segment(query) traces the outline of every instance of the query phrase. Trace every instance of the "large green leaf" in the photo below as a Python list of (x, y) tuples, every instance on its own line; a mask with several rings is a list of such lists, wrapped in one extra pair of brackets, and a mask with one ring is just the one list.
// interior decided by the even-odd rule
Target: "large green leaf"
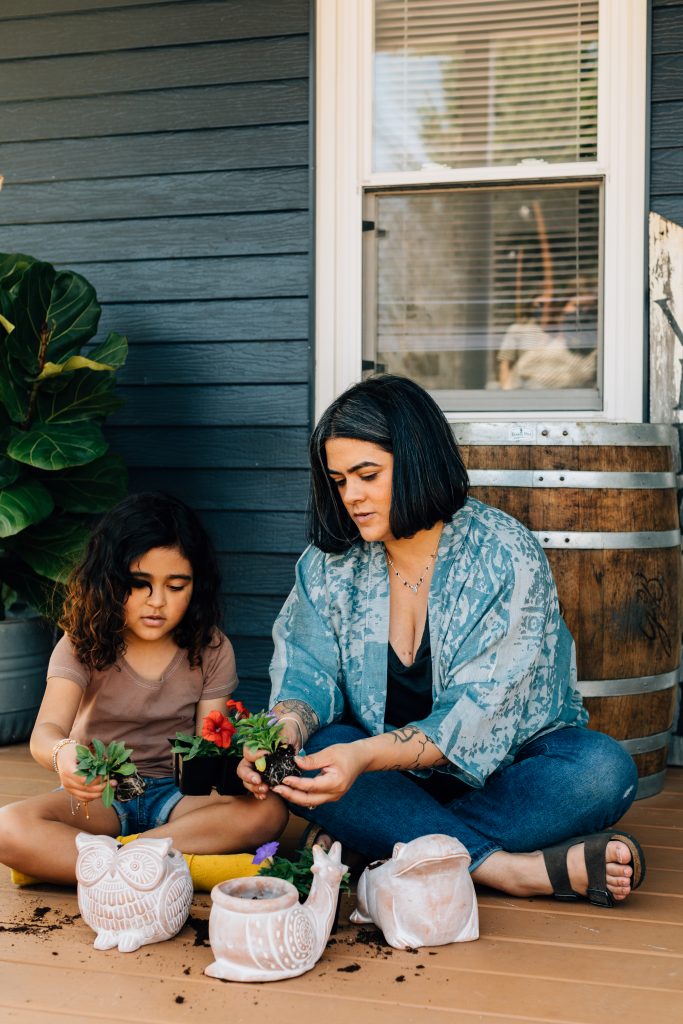
[(62, 586), (38, 574), (25, 562), (13, 553), (2, 559), (0, 571), (3, 583), (15, 591), (20, 601), (34, 609), (46, 618), (56, 622), (61, 614), (65, 594)]
[(104, 342), (92, 349), (90, 353), (91, 358), (111, 365), (114, 369), (118, 369), (125, 363), (128, 352), (128, 342), (125, 336), (112, 331)]
[(79, 355), (69, 357), (64, 363), (46, 362), (41, 373), (36, 379), (40, 381), (66, 373), (70, 373), (79, 370), (87, 369), (98, 372), (105, 371), (114, 371), (114, 366)]
[(21, 466), (14, 461), (0, 454), (0, 488), (8, 487), (16, 481), (21, 471)]
[(0, 490), (0, 537), (5, 538), (15, 535), (46, 518), (52, 511), (54, 506), (53, 500), (48, 491), (42, 484), (35, 480), (25, 480)]
[(87, 464), (102, 456), (108, 447), (98, 424), (90, 422), (58, 424), (37, 423), (30, 431), (13, 430), (7, 453), (11, 458), (39, 469), (54, 471)]
[(104, 456), (82, 467), (64, 471), (51, 478), (47, 478), (46, 483), (57, 505), (66, 511), (74, 513), (97, 513), (106, 511), (125, 496), (127, 488), (127, 473), (122, 458), (107, 451)]
[(8, 254), (2, 253), (0, 256), (0, 287), (5, 291), (9, 291), (16, 286), (27, 269), (37, 261), (33, 257), (20, 253)]
[(94, 418), (101, 419), (119, 407), (123, 401), (114, 393), (115, 379), (113, 374), (84, 371), (67, 377), (59, 377), (43, 382), (36, 404), (36, 417), (44, 423), (73, 423)]
[(16, 537), (12, 545), (12, 550), (19, 554), (31, 567), (37, 573), (59, 583), (65, 582), (73, 567), (82, 555), (89, 532), (88, 520), (66, 515), (50, 517), (48, 521), (26, 530)]
[(50, 264), (37, 262), (27, 268), (17, 287), (11, 311), (4, 309), (4, 315), (16, 326), (8, 341), (8, 350), (33, 378), (39, 374), (45, 361), (59, 363), (69, 356), (78, 353), (83, 345), (95, 335), (101, 310), (92, 285), (79, 275), (71, 271), (57, 272)]

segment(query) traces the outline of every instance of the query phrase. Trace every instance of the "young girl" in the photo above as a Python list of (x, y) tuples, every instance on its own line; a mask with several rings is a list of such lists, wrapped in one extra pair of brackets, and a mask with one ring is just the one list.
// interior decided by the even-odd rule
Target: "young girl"
[[(169, 739), (177, 732), (200, 733), (204, 717), (213, 710), (225, 711), (225, 701), (238, 684), (231, 642), (216, 628), (219, 617), (219, 576), (210, 541), (194, 513), (181, 502), (163, 494), (145, 493), (131, 495), (104, 516), (89, 540), (83, 560), (71, 576), (61, 625), (65, 632), (51, 656), (46, 690), (31, 739), (31, 753), (38, 763), (56, 772), (62, 788), (0, 809), (0, 862), (52, 883), (75, 883), (76, 835), (79, 831), (117, 836), (144, 832), (148, 837), (173, 837), (174, 846), (184, 852), (211, 854), (248, 850), (279, 835), (286, 822), (286, 808), (276, 795), (261, 803), (248, 797), (183, 796), (174, 783)], [(88, 744), (95, 736), (107, 744), (114, 739), (125, 742), (145, 782), (144, 794), (127, 802), (117, 800), (108, 808), (102, 802), (103, 783), (88, 784), (76, 771), (76, 744)]]

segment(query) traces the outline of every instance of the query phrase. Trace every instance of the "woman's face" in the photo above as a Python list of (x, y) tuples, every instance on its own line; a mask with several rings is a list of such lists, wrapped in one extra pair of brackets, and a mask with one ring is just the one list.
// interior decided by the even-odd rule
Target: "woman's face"
[(385, 541), (393, 539), (390, 528), (390, 515), (392, 491), (393, 455), (372, 443), (349, 438), (332, 438), (325, 442), (325, 447), (329, 478), (338, 491), (346, 510), (356, 524), (364, 541)]

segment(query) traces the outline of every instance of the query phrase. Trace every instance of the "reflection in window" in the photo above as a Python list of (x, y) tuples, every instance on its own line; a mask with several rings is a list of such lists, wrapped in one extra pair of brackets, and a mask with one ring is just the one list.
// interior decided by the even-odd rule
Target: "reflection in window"
[(367, 294), (375, 299), (367, 318), (377, 366), (411, 376), (431, 390), (539, 391), (576, 389), (595, 392), (598, 377), (599, 315), (600, 186), (594, 183), (521, 187), (476, 187), (415, 192), (384, 192), (370, 198), (375, 228)]

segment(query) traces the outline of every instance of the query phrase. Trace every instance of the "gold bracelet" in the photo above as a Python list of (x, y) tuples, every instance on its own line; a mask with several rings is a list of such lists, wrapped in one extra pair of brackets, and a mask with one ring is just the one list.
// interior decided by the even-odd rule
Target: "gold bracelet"
[(59, 773), (57, 760), (59, 751), (66, 745), (71, 744), (77, 744), (77, 740), (70, 738), (63, 738), (54, 745), (52, 751), (52, 769), (54, 773)]

